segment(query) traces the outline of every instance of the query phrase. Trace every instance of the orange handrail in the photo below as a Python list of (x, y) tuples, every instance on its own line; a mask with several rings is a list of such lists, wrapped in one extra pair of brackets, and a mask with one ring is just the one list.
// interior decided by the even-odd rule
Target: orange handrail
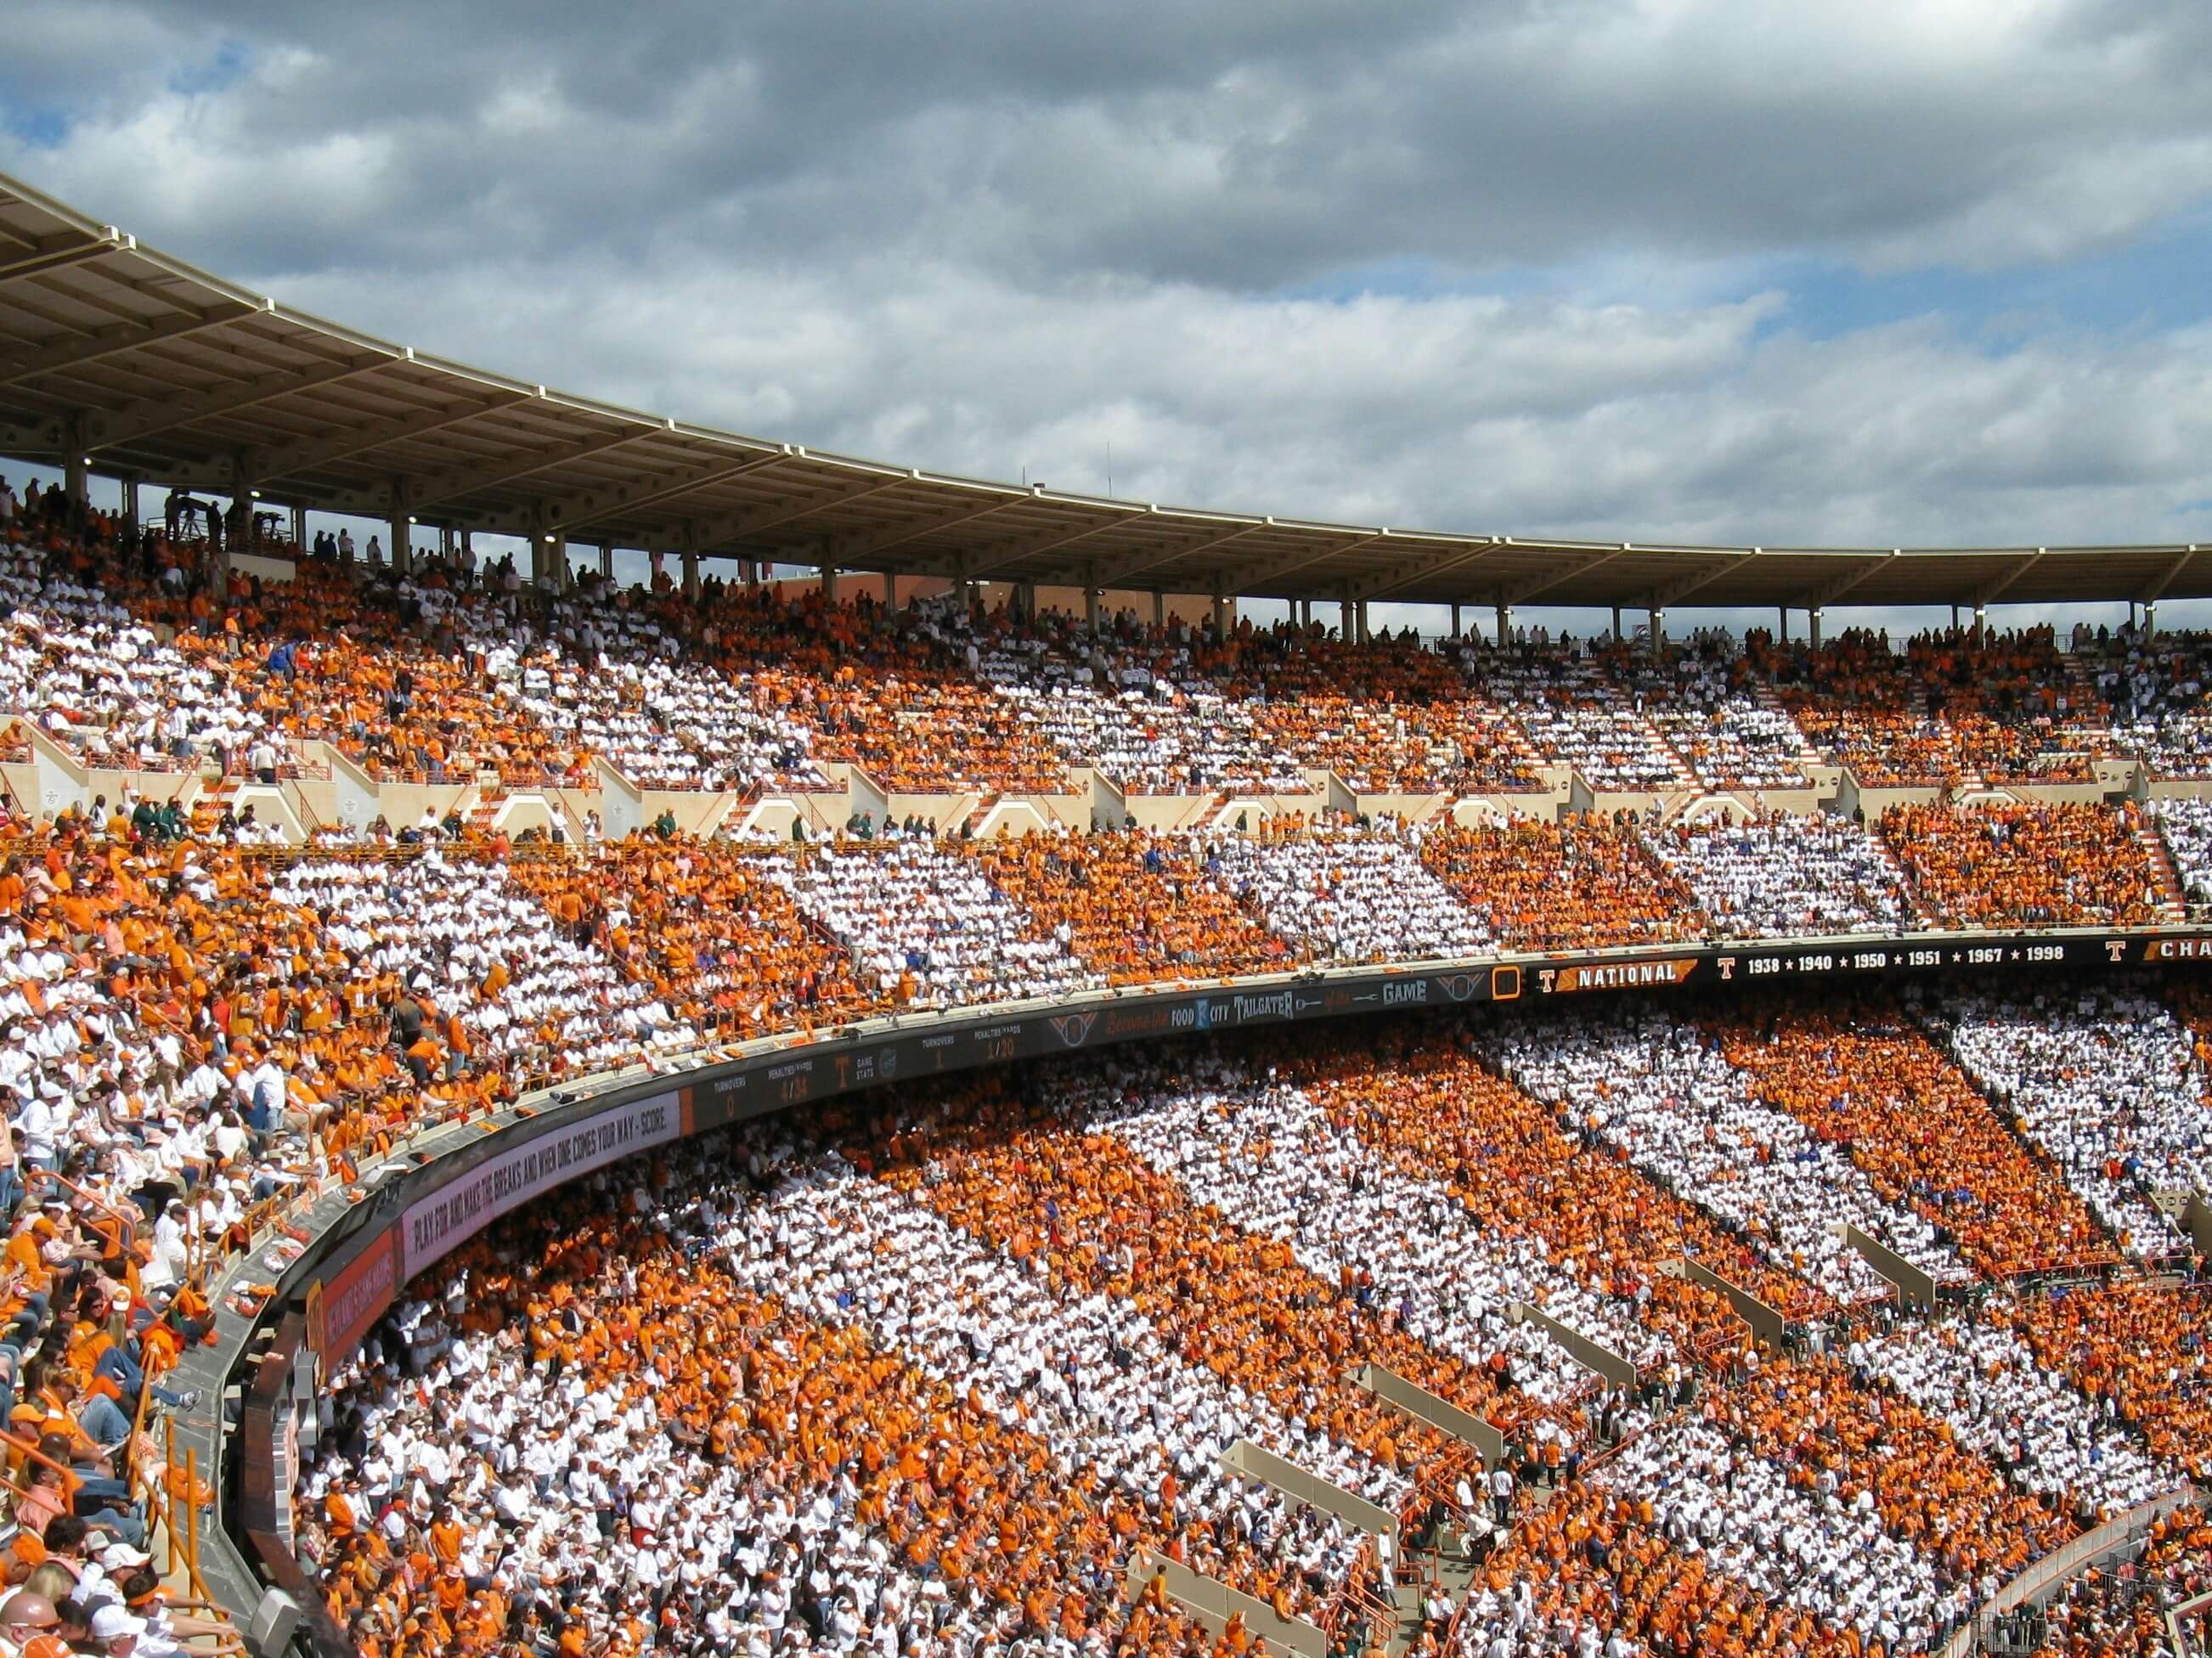
[(27, 1461), (54, 1470), (63, 1476), (65, 1486), (68, 1480), (75, 1476), (74, 1470), (53, 1460), (40, 1450), (35, 1440), (27, 1440), (5, 1429), (0, 1429), (0, 1442), (21, 1454)]
[(27, 1170), (29, 1180), (46, 1180), (69, 1191), (93, 1208), (106, 1212), (116, 1222), (119, 1235), (109, 1239), (126, 1252), (135, 1241), (138, 1217), (117, 1206), (106, 1199), (52, 1170), (33, 1167)]
[[(202, 1576), (200, 1566), (199, 1482), (196, 1452), (188, 1447), (184, 1463), (177, 1462), (173, 1421), (166, 1436), (161, 1478), (146, 1477), (143, 1485), (150, 1515), (158, 1515), (167, 1541), (167, 1576), (182, 1572), (192, 1593), (188, 1600), (168, 1603), (173, 1610), (204, 1610), (228, 1623), (229, 1612), (216, 1600)], [(243, 1643), (234, 1630), (214, 1636), (220, 1651), (242, 1650)], [(176, 1483), (179, 1473), (183, 1477), (182, 1499), (177, 1496)], [(179, 1508), (183, 1509), (183, 1524), (179, 1526)]]

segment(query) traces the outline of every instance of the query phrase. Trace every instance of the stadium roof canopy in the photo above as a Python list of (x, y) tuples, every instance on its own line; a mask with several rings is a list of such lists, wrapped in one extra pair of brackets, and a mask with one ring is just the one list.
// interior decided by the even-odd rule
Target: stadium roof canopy
[(0, 453), (54, 464), (75, 451), (96, 471), (222, 495), (252, 486), (270, 502), (464, 529), (837, 568), (1131, 589), (1298, 598), (1636, 607), (2082, 602), (2212, 596), (2212, 544), (1978, 549), (1719, 548), (1438, 533), (1167, 507), (933, 474), (747, 437), (598, 402), (432, 356), (301, 313), (169, 258), (0, 173)]

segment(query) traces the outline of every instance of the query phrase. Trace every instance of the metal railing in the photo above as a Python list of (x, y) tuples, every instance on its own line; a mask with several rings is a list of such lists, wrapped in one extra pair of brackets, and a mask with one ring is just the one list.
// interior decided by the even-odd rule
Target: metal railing
[(1400, 1619), (1392, 1594), (1392, 1584), (1385, 1578), (1377, 1546), (1372, 1537), (1363, 1540), (1337, 1591), (1314, 1621), (1333, 1644), (1346, 1625), (1364, 1625), (1368, 1644), (1387, 1648), (1396, 1633)]

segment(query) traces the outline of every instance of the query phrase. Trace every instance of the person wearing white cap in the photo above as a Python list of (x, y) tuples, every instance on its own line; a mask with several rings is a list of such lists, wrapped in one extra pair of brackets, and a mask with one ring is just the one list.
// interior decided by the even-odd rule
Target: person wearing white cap
[(130, 1658), (170, 1658), (184, 1649), (155, 1631), (147, 1619), (137, 1616), (122, 1606), (110, 1603), (92, 1612), (88, 1625), (88, 1637), (111, 1655), (130, 1655)]

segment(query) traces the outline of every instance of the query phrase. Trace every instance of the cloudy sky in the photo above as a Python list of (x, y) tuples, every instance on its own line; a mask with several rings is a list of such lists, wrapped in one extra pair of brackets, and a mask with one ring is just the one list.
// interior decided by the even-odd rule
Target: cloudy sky
[(460, 359), (691, 420), (908, 465), (1188, 504), (1456, 530), (1737, 543), (1968, 544), (2212, 537), (2212, 8), (2161, 0), (1868, 0), (1823, 7), (1749, 0), (1232, 0), (1036, 3), (424, 3), (339, 8), (237, 0), (16, 0), (0, 59), (0, 167), (147, 240), (308, 309)]

